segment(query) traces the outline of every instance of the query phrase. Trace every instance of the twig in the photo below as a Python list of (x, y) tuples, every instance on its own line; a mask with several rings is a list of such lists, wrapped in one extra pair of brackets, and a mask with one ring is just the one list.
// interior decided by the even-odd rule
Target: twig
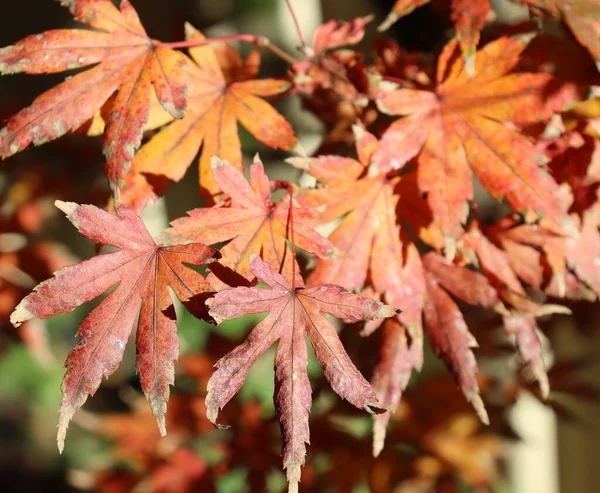
[(222, 42), (239, 41), (253, 44), (257, 46), (264, 47), (289, 64), (299, 63), (299, 60), (293, 57), (274, 44), (267, 38), (263, 36), (257, 36), (249, 34), (236, 34), (232, 35), (222, 36), (199, 40), (195, 40), (172, 42), (162, 42), (157, 44), (157, 46), (172, 48), (189, 48)]
[(286, 0), (286, 2), (296, 28), (301, 45), (302, 49), (306, 47), (306, 43), (300, 27), (299, 21), (296, 14), (291, 2), (291, 0)]

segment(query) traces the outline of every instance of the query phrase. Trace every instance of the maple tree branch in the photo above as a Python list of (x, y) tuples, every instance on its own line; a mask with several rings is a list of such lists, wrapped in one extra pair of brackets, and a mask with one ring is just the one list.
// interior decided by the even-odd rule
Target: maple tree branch
[(171, 48), (175, 49), (180, 48), (189, 48), (211, 44), (221, 42), (239, 41), (253, 44), (257, 46), (266, 48), (281, 59), (291, 65), (301, 62), (299, 60), (293, 57), (277, 46), (272, 43), (269, 39), (263, 36), (257, 36), (249, 34), (236, 34), (221, 36), (200, 40), (195, 40), (172, 42), (164, 42), (158, 43), (158, 46)]
[(291, 0), (286, 0), (286, 2), (296, 28), (301, 45), (302, 48), (306, 47), (306, 43), (302, 32), (300, 26), (298, 18), (292, 5)]

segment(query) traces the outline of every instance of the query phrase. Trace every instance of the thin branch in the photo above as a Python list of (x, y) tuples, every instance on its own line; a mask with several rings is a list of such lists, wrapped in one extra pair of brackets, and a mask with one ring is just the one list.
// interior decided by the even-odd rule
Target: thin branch
[(300, 26), (299, 21), (295, 12), (294, 8), (293, 8), (291, 0), (286, 0), (286, 2), (296, 28), (301, 45), (302, 49), (306, 47), (306, 43), (302, 32)]
[(222, 42), (239, 41), (249, 43), (260, 47), (264, 47), (286, 62), (291, 65), (299, 62), (300, 61), (290, 55), (274, 44), (267, 38), (263, 36), (257, 36), (249, 34), (236, 34), (230, 35), (216, 37), (200, 40), (195, 40), (172, 42), (162, 42), (157, 44), (157, 46), (166, 47), (175, 49), (180, 48), (189, 48)]
[(260, 44), (258, 41), (258, 37), (250, 34), (235, 34), (233, 35), (227, 35), (210, 38), (175, 42), (162, 42), (158, 43), (158, 46), (172, 48), (186, 48), (206, 45), (220, 42), (239, 41), (255, 44)]

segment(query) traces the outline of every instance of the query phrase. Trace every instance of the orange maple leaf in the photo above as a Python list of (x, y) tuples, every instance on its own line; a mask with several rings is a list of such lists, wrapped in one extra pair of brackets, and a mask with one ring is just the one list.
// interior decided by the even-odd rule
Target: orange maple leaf
[(554, 108), (565, 101), (548, 101), (546, 92), (553, 77), (547, 74), (507, 74), (518, 62), (526, 43), (517, 39), (501, 38), (478, 51), (472, 78), (466, 72), (464, 59), (455, 56), (457, 43), (453, 40), (446, 46), (438, 61), (436, 90), (395, 89), (384, 93), (378, 99), (378, 105), (384, 113), (405, 116), (392, 124), (382, 137), (380, 147), (373, 155), (374, 162), (401, 168), (416, 155), (418, 182), (421, 192), (426, 194), (436, 224), (440, 227), (450, 244), (461, 232), (469, 210), (467, 204), (473, 197), (472, 172), (495, 198), (505, 197), (518, 211), (532, 211), (558, 225), (566, 226), (569, 222), (559, 188), (554, 180), (536, 161), (536, 147), (516, 130), (507, 126), (504, 122), (524, 123), (542, 120), (550, 116)]
[[(188, 111), (183, 119), (172, 123), (150, 140), (137, 154), (132, 166), (136, 172), (165, 176), (175, 181), (180, 180), (202, 146), (200, 161), (200, 179), (201, 193), (207, 197), (214, 197), (220, 190), (212, 175), (209, 157), (216, 155), (242, 170), (242, 154), (237, 125), (238, 121), (258, 140), (271, 147), (289, 149), (297, 142), (289, 122), (261, 97), (279, 94), (291, 87), (288, 81), (271, 79), (256, 80), (260, 58), (259, 51), (254, 51), (244, 63), (237, 51), (229, 45), (221, 45), (215, 49), (209, 46), (192, 47), (189, 51), (196, 64), (188, 64), (185, 70), (188, 87)], [(203, 35), (188, 25), (186, 30), (188, 41), (205, 40)]]
[(120, 188), (123, 176), (141, 142), (144, 125), (148, 119), (152, 85), (162, 106), (175, 118), (182, 118), (186, 108), (186, 88), (182, 78), (182, 70), (187, 61), (183, 54), (166, 47), (148, 37), (135, 11), (128, 0), (122, 0), (119, 11), (110, 0), (72, 0), (62, 2), (69, 8), (76, 19), (97, 30), (68, 29), (54, 30), (28, 37), (0, 51), (0, 70), (2, 74), (23, 72), (32, 74), (61, 72), (94, 64), (98, 65), (65, 81), (36, 98), (32, 104), (11, 118), (0, 133), (0, 155), (5, 158), (22, 150), (31, 143), (38, 145), (57, 138), (89, 121), (114, 92), (115, 96), (109, 104), (103, 142), (106, 160), (105, 173), (114, 191)]
[[(232, 199), (228, 208), (225, 203), (220, 203), (215, 207), (194, 209), (188, 213), (190, 217), (176, 219), (163, 235), (169, 243), (193, 241), (211, 244), (228, 241), (220, 250), (222, 257), (222, 265), (249, 281), (254, 279), (250, 264), (250, 258), (254, 255), (259, 255), (272, 267), (291, 279), (292, 272), (296, 271), (297, 281), (301, 281), (300, 270), (287, 242), (290, 237), (290, 195), (285, 195), (278, 203), (272, 200), (269, 180), (258, 157), (250, 167), (250, 182), (248, 182), (241, 171), (227, 162), (214, 156), (211, 162), (216, 184)], [(295, 205), (293, 208), (295, 245), (322, 258), (330, 256), (335, 252), (331, 242), (312, 229), (311, 224), (315, 219), (313, 212)], [(207, 277), (214, 287), (223, 287), (213, 272)]]

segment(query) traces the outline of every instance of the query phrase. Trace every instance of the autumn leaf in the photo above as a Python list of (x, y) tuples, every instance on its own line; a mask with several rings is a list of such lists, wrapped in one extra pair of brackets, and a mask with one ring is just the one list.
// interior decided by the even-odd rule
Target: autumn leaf
[[(212, 168), (217, 186), (232, 199), (229, 207), (222, 203), (212, 208), (199, 208), (188, 212), (189, 217), (175, 220), (165, 234), (166, 241), (179, 243), (193, 241), (211, 244), (228, 241), (220, 250), (222, 257), (220, 264), (250, 281), (255, 278), (250, 266), (250, 258), (254, 255), (259, 255), (272, 267), (291, 279), (296, 261), (286, 241), (290, 238), (290, 195), (288, 194), (276, 203), (272, 200), (269, 180), (258, 156), (250, 168), (250, 182), (247, 181), (242, 172), (226, 161), (213, 156)], [(334, 249), (330, 242), (312, 229), (311, 224), (315, 218), (314, 212), (300, 207), (293, 206), (295, 246), (325, 258), (334, 254)], [(216, 286), (223, 287), (216, 278), (215, 274), (211, 273), (208, 280)], [(296, 264), (295, 272), (300, 273)]]
[[(473, 67), (474, 57), (480, 37), (480, 33), (483, 27), (486, 18), (492, 11), (489, 0), (446, 0), (451, 6), (451, 18), (455, 25), (456, 34), (465, 60), (465, 65), (468, 71), (473, 72)], [(432, 0), (397, 0), (391, 11), (378, 29), (382, 31), (386, 30), (399, 19), (411, 13), (414, 9), (430, 2)]]
[(600, 60), (600, 2), (597, 0), (517, 0), (517, 2), (527, 5), (534, 14), (541, 15), (547, 14), (565, 22), (579, 43), (586, 47), (595, 60)]
[(29, 106), (11, 118), (0, 134), (0, 155), (5, 158), (22, 150), (32, 143), (39, 145), (59, 137), (89, 121), (114, 92), (116, 96), (111, 100), (103, 142), (106, 160), (105, 173), (114, 191), (120, 187), (123, 176), (141, 142), (144, 125), (148, 119), (152, 86), (162, 106), (175, 118), (182, 118), (186, 109), (186, 88), (181, 74), (186, 62), (184, 55), (161, 45), (148, 37), (135, 11), (128, 0), (122, 0), (119, 11), (110, 0), (64, 0), (63, 4), (69, 7), (75, 19), (88, 25), (95, 30), (72, 29), (54, 30), (28, 37), (0, 51), (0, 70), (2, 74), (23, 72), (33, 74), (62, 72), (95, 64), (93, 68), (76, 75), (41, 95)]
[(552, 77), (548, 74), (506, 74), (517, 62), (526, 44), (518, 39), (501, 38), (485, 46), (477, 54), (474, 77), (467, 76), (464, 60), (454, 57), (456, 42), (449, 42), (438, 60), (436, 91), (398, 88), (382, 94), (377, 103), (384, 114), (407, 115), (392, 124), (382, 137), (380, 148), (372, 155), (375, 163), (393, 162), (401, 169), (411, 158), (416, 157), (419, 189), (425, 194), (433, 214), (434, 222), (443, 232), (451, 248), (453, 239), (460, 234), (468, 213), (467, 202), (473, 199), (472, 177), (474, 173), (486, 189), (496, 198), (505, 197), (517, 211), (532, 211), (559, 226), (567, 227), (569, 222), (558, 185), (536, 161), (536, 147), (517, 131), (504, 124), (507, 120), (519, 124), (547, 118), (559, 102), (548, 104), (545, 90)]
[(388, 411), (374, 416), (373, 443), (373, 456), (377, 457), (382, 452), (386, 436), (386, 431), (390, 418), (399, 402), (403, 393), (407, 386), (414, 369), (420, 367), (422, 363), (422, 347), (410, 342), (410, 336), (406, 328), (393, 317), (385, 321), (382, 328), (382, 339), (379, 359), (371, 383), (379, 401)]
[[(302, 191), (298, 197), (300, 204), (308, 208), (320, 210), (319, 221), (324, 224), (339, 218), (344, 218), (329, 238), (340, 252), (340, 257), (318, 263), (307, 284), (312, 286), (327, 283), (335, 283), (352, 290), (361, 290), (365, 284), (371, 265), (375, 263), (389, 266), (378, 270), (384, 274), (394, 269), (388, 269), (403, 258), (397, 242), (386, 244), (389, 239), (399, 235), (398, 221), (396, 217), (396, 205), (399, 199), (395, 189), (399, 181), (398, 177), (388, 177), (389, 166), (378, 168), (371, 165), (371, 157), (378, 145), (377, 139), (370, 133), (359, 127), (355, 127), (356, 144), (359, 160), (337, 156), (323, 156), (307, 159), (301, 157), (288, 159), (289, 163), (305, 171), (317, 179), (324, 188)], [(373, 252), (377, 247), (381, 250), (377, 257)]]
[(492, 308), (498, 303), (497, 293), (483, 275), (465, 268), (450, 264), (437, 254), (429, 253), (422, 258), (426, 268), (425, 277), (427, 294), (423, 311), (427, 335), (436, 355), (442, 358), (454, 375), (465, 396), (475, 409), (482, 422), (489, 424), (489, 419), (479, 392), (479, 386), (477, 380), (478, 368), (472, 349), (478, 345), (469, 330), (460, 309), (448, 292), (469, 304)]
[[(238, 133), (238, 122), (242, 124), (256, 139), (271, 147), (289, 150), (296, 142), (293, 130), (288, 122), (269, 104), (260, 98), (283, 93), (290, 87), (289, 81), (273, 79), (256, 80), (260, 61), (259, 52), (255, 51), (243, 62), (237, 50), (228, 45), (223, 45), (216, 49), (206, 45), (192, 48), (188, 51), (196, 63), (190, 63), (185, 68), (185, 78), (188, 88), (188, 109), (185, 117), (170, 124), (151, 139), (137, 154), (133, 162), (133, 168), (139, 173), (162, 175), (179, 182), (202, 146), (200, 169), (200, 181), (201, 193), (208, 199), (218, 194), (219, 189), (213, 178), (209, 157), (216, 155), (228, 161), (239, 169), (243, 169), (241, 146)], [(188, 41), (200, 41), (206, 38), (200, 33), (187, 24), (186, 29)]]
[[(512, 217), (507, 217), (487, 227), (480, 231), (473, 226), (471, 231), (463, 237), (462, 241), (466, 251), (472, 248), (478, 259), (481, 269), (490, 281), (497, 289), (501, 299), (507, 306), (502, 309), (505, 332), (518, 349), (523, 361), (530, 364), (534, 375), (540, 386), (542, 396), (547, 397), (549, 393), (549, 384), (542, 353), (542, 347), (537, 331), (536, 317), (552, 313), (571, 313), (568, 308), (558, 305), (539, 305), (531, 300), (523, 285), (540, 292), (556, 285), (554, 296), (571, 297), (571, 291), (581, 291), (572, 280), (567, 290), (567, 280), (569, 275), (565, 253), (566, 243), (580, 244), (580, 241), (559, 236), (537, 224), (518, 224)], [(546, 279), (546, 265), (552, 269), (552, 280)]]
[(319, 210), (319, 219), (322, 224), (341, 219), (329, 238), (339, 252), (335, 258), (317, 259), (316, 266), (308, 280), (309, 286), (327, 283), (335, 283), (352, 290), (361, 291), (368, 281), (377, 294), (382, 296), (386, 303), (403, 308), (403, 313), (398, 316), (409, 329), (414, 343), (421, 340), (421, 310), (424, 293), (424, 283), (420, 274), (422, 270), (419, 254), (413, 242), (407, 236), (403, 245), (401, 239), (400, 222), (404, 219), (423, 240), (438, 247), (443, 245), (435, 231), (428, 231), (427, 202), (418, 197), (411, 173), (395, 177), (394, 160), (378, 166), (373, 163), (372, 156), (380, 147), (380, 142), (370, 133), (359, 127), (354, 127), (358, 160), (337, 156), (320, 156), (307, 160), (303, 158), (291, 158), (287, 161), (314, 176), (323, 187), (315, 190), (303, 190), (298, 197), (300, 204), (308, 208)]
[(292, 65), (291, 70), (295, 88), (304, 93), (311, 94), (317, 89), (332, 90), (344, 99), (349, 100), (354, 100), (362, 96), (350, 81), (348, 75), (348, 68), (362, 64), (362, 56), (348, 50), (340, 50), (342, 47), (359, 43), (364, 38), (366, 25), (372, 20), (372, 16), (355, 18), (348, 22), (329, 21), (320, 26), (315, 33), (312, 46), (303, 48), (305, 59)]
[(381, 412), (377, 398), (372, 388), (356, 368), (345, 351), (335, 329), (322, 313), (352, 321), (391, 317), (397, 310), (380, 302), (344, 291), (341, 287), (329, 284), (303, 289), (298, 282), (294, 286), (259, 257), (255, 257), (250, 265), (257, 278), (268, 285), (268, 289), (241, 287), (222, 291), (209, 301), (210, 314), (217, 320), (236, 318), (244, 314), (268, 312), (267, 316), (254, 328), (244, 343), (222, 358), (216, 365), (217, 369), (209, 381), (206, 401), (208, 418), (216, 425), (218, 413), (241, 387), (251, 366), (273, 343), (279, 340), (275, 362), (276, 395), (275, 402), (280, 418), (283, 440), (283, 463), (287, 473), (290, 492), (297, 492), (301, 468), (304, 463), (309, 435), (308, 417), (311, 405), (311, 389), (307, 371), (308, 354), (305, 339), (307, 333), (328, 382), (338, 395), (360, 409), (373, 413)]
[(546, 399), (549, 396), (550, 388), (548, 377), (546, 371), (546, 366), (543, 357), (542, 345), (538, 334), (536, 320), (534, 316), (526, 314), (513, 314), (503, 318), (506, 333), (513, 339), (515, 344), (519, 349), (520, 355), (524, 362), (530, 364), (533, 373), (540, 386), (541, 396)]
[(136, 339), (137, 353), (137, 370), (140, 375), (142, 389), (149, 401), (156, 418), (161, 435), (166, 433), (165, 424), (166, 403), (169, 396), (169, 387), (174, 381), (174, 363), (179, 353), (176, 326), (173, 315), (166, 311), (173, 305), (167, 289), (170, 287), (182, 302), (210, 289), (204, 278), (182, 263), (200, 265), (208, 262), (219, 253), (200, 243), (167, 245), (155, 242), (146, 229), (141, 219), (125, 206), (120, 206), (116, 217), (94, 206), (57, 201), (56, 205), (84, 235), (102, 244), (118, 247), (119, 251), (100, 255), (76, 265), (59, 270), (53, 278), (43, 282), (17, 306), (11, 317), (11, 322), (16, 326), (35, 317), (43, 319), (66, 313), (118, 285), (82, 323), (77, 334), (81, 340), (70, 353), (65, 363), (66, 371), (62, 385), (64, 396), (60, 406), (58, 437), (58, 448), (62, 451), (68, 425), (77, 409), (97, 390), (103, 376), (110, 376), (119, 365), (128, 339), (139, 311)]
[[(423, 239), (440, 248), (443, 244), (435, 229), (430, 228), (427, 213), (428, 205), (415, 190), (414, 171), (396, 177), (396, 160), (373, 161), (379, 151), (392, 152), (392, 143), (383, 143), (362, 128), (356, 128), (358, 160), (333, 156), (320, 156), (309, 160), (294, 158), (287, 160), (293, 165), (303, 168), (325, 186), (321, 189), (304, 191), (298, 198), (303, 206), (322, 209), (319, 220), (326, 222), (342, 218), (329, 238), (340, 252), (339, 258), (319, 259), (308, 281), (310, 287), (330, 282), (338, 284), (347, 289), (362, 290), (368, 282), (375, 293), (386, 302), (403, 310), (397, 317), (398, 326), (389, 321), (383, 329), (391, 347), (383, 347), (373, 382), (382, 404), (393, 410), (397, 405), (412, 369), (420, 369), (422, 362), (422, 322), (424, 318), (429, 339), (437, 355), (443, 359), (456, 377), (459, 385), (484, 422), (488, 420), (479, 392), (476, 376), (478, 371), (472, 349), (476, 344), (468, 329), (461, 311), (449, 293), (471, 305), (494, 308), (499, 302), (496, 291), (484, 276), (467, 268), (450, 263), (432, 252), (421, 258), (416, 246), (407, 234), (402, 235), (399, 224), (403, 220)], [(389, 412), (375, 418), (374, 453), (380, 452), (385, 436), (385, 428), (390, 417)], [(378, 324), (371, 324), (364, 335), (373, 331)]]

